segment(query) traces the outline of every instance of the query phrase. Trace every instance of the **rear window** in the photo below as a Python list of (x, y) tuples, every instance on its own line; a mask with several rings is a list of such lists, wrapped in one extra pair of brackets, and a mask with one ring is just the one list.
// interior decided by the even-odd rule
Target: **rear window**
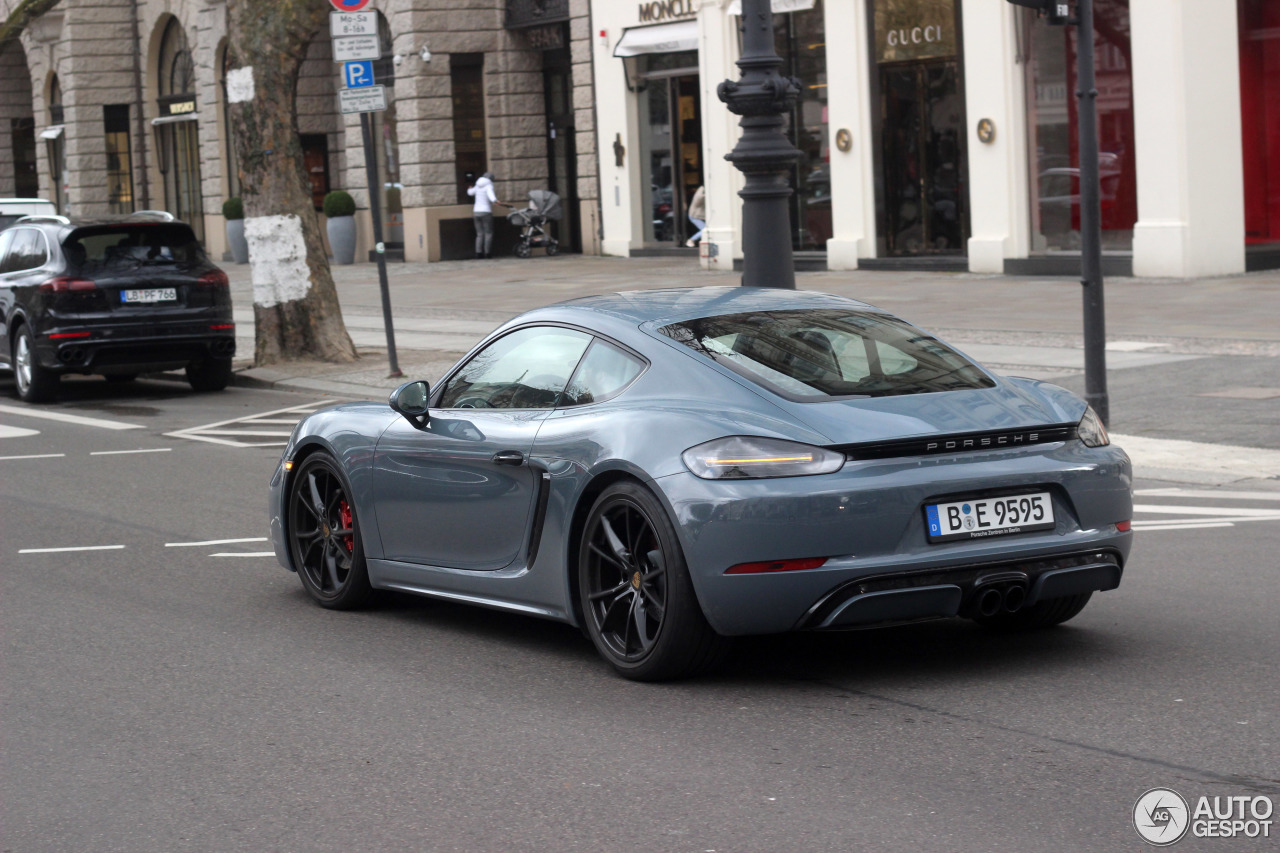
[(76, 230), (63, 244), (64, 252), (70, 265), (87, 273), (100, 270), (127, 269), (148, 265), (190, 266), (205, 263), (205, 255), (190, 226), (167, 224), (141, 224), (125, 226), (108, 226)]
[(756, 312), (695, 319), (663, 327), (660, 332), (775, 393), (798, 401), (814, 401), (839, 397), (874, 397), (993, 387), (995, 383), (977, 366), (941, 342), (909, 324), (883, 314), (833, 309)]

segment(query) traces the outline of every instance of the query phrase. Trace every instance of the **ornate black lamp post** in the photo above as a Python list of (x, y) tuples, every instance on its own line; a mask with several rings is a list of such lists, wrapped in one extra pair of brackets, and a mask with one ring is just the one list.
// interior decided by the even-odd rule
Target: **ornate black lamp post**
[(744, 269), (742, 285), (796, 289), (787, 201), (793, 192), (788, 182), (789, 170), (802, 155), (783, 134), (784, 116), (792, 110), (801, 89), (797, 79), (783, 77), (777, 72), (783, 61), (774, 50), (774, 34), (770, 0), (742, 0), (743, 53), (737, 64), (742, 73), (740, 80), (721, 82), (716, 93), (732, 112), (741, 116), (742, 136), (732, 152), (725, 157), (744, 173), (746, 184), (739, 194), (743, 201), (743, 231)]

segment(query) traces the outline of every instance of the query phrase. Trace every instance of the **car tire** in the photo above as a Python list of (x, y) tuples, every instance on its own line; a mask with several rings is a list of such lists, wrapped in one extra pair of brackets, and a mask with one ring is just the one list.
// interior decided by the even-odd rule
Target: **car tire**
[(579, 599), (586, 631), (599, 653), (621, 676), (638, 681), (668, 680), (705, 672), (719, 663), (727, 653), (731, 642), (710, 627), (698, 602), (676, 532), (663, 507), (649, 490), (635, 482), (621, 482), (607, 488), (593, 504), (585, 524), (578, 560)]
[(19, 325), (14, 336), (11, 357), (17, 395), (21, 400), (31, 403), (47, 402), (55, 399), (60, 379), (59, 374), (40, 365), (36, 355), (34, 338), (28, 326), (24, 323)]
[(286, 508), (286, 535), (292, 563), (308, 595), (323, 607), (336, 610), (356, 609), (366, 604), (372, 596), (360, 527), (356, 510), (350, 499), (350, 490), (337, 462), (325, 452), (318, 452), (307, 457), (291, 477)]
[(230, 358), (211, 358), (189, 363), (186, 368), (186, 374), (188, 382), (195, 391), (202, 392), (220, 391), (226, 388), (230, 381), (232, 374), (232, 363)]
[(1005, 630), (1030, 630), (1048, 628), (1065, 622), (1073, 618), (1081, 612), (1090, 600), (1092, 591), (1077, 595), (1046, 599), (1012, 613), (1003, 612), (990, 616), (973, 616), (975, 621), (987, 627)]

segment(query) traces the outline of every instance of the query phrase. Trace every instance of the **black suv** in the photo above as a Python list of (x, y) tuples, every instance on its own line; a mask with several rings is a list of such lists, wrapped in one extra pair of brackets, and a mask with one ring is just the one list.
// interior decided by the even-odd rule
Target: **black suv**
[(228, 276), (209, 261), (189, 224), (153, 216), (137, 215), (123, 218), (75, 221), (53, 216), (24, 218), (0, 233), (0, 366), (13, 369), (18, 396), (33, 403), (55, 397), (61, 373), (99, 374), (116, 381), (129, 381), (142, 372), (185, 368), (189, 383), (198, 391), (222, 390), (229, 383), (235, 342)]

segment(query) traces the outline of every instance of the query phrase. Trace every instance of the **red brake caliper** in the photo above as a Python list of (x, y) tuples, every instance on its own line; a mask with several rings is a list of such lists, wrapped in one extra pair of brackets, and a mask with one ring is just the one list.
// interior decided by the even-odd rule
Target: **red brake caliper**
[[(344, 529), (352, 529), (353, 518), (348, 504), (344, 498), (339, 504), (339, 516)], [(344, 543), (349, 552), (353, 552), (354, 548), (354, 535), (349, 535), (343, 538)]]

